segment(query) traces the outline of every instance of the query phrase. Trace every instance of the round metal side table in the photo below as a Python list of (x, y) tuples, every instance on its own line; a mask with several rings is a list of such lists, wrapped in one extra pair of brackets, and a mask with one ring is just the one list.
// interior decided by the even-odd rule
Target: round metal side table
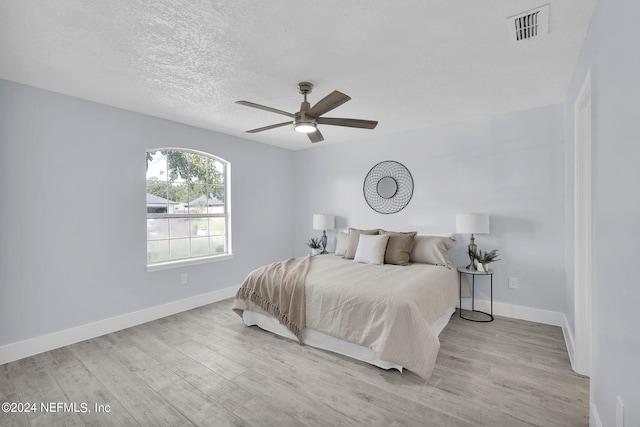
[[(471, 321), (480, 322), (490, 322), (494, 320), (493, 311), (493, 270), (488, 269), (488, 272), (467, 269), (463, 267), (458, 267), (459, 279), (459, 304), (460, 302), (459, 314), (460, 318)], [(489, 276), (490, 280), (490, 314), (479, 310), (475, 310), (475, 276)], [(462, 274), (471, 275), (471, 295), (472, 303), (471, 311), (474, 312), (483, 314), (489, 317), (486, 319), (474, 319), (463, 316), (462, 311)]]

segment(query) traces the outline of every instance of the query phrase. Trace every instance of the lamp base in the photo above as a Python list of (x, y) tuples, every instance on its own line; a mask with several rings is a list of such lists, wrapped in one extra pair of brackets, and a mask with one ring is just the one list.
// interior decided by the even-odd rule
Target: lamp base
[(473, 234), (471, 234), (470, 243), (468, 246), (468, 254), (470, 259), (470, 263), (466, 268), (467, 270), (476, 271), (477, 269), (475, 262), (475, 256), (477, 248)]
[(323, 230), (323, 234), (321, 238), (322, 250), (323, 251), (319, 253), (321, 254), (328, 254), (328, 252), (326, 250), (327, 243), (327, 239), (326, 230)]

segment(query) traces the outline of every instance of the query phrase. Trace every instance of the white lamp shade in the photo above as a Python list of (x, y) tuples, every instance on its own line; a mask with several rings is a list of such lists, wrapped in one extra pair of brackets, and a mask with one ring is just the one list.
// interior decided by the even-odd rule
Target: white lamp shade
[(456, 214), (456, 232), (460, 233), (477, 234), (486, 234), (490, 232), (489, 214)]
[(315, 214), (313, 216), (313, 230), (331, 230), (335, 228), (335, 215)]

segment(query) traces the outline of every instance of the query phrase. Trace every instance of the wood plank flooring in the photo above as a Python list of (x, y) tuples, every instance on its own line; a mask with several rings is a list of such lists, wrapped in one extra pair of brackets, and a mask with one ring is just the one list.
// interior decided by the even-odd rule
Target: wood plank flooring
[[(560, 328), (499, 317), (492, 323), (477, 323), (460, 320), (457, 312), (440, 336), (441, 346), (434, 373), (428, 384), (411, 372), (387, 371), (337, 355), (298, 344), (253, 327), (246, 327), (231, 309), (230, 299), (0, 366), (0, 402), (36, 403), (37, 411), (17, 413), (0, 413), (0, 426), (392, 426), (588, 426), (588, 398), (589, 380), (574, 373), (571, 368)], [(58, 411), (41, 411), (43, 401)], [(56, 407), (58, 402), (77, 407)]]

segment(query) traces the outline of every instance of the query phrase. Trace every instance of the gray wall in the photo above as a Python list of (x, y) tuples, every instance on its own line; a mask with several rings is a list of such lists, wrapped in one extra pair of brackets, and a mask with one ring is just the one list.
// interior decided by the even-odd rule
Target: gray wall
[[(6, 81), (0, 81), (0, 193), (2, 197), (0, 252), (0, 345), (11, 343), (185, 298), (240, 284), (247, 272), (265, 263), (289, 257), (293, 251), (293, 193), (293, 152), (73, 98)], [(154, 272), (146, 272), (145, 150), (164, 146), (183, 147), (209, 152), (230, 161), (232, 166), (233, 260)], [(180, 285), (180, 274), (188, 272), (188, 285)]]
[[(560, 312), (564, 310), (564, 151), (563, 105), (559, 105), (472, 121), (456, 123), (338, 145), (325, 144), (295, 153), (296, 182), (295, 235), (297, 255), (308, 252), (303, 243), (322, 232), (312, 230), (312, 215), (317, 212), (337, 215), (337, 227), (382, 228), (399, 231), (415, 230), (423, 233), (454, 232), (456, 213), (483, 212), (491, 215), (491, 234), (476, 236), (476, 242), (481, 249), (499, 248), (502, 260), (494, 264), (494, 301)], [(390, 215), (376, 213), (367, 205), (362, 192), (363, 181), (371, 167), (383, 160), (395, 160), (405, 165), (412, 173), (415, 184), (413, 198), (407, 207), (398, 213)], [(453, 255), (463, 262), (467, 261), (463, 252), (469, 235), (459, 237), (459, 246)], [(508, 289), (508, 276), (519, 277), (520, 290)]]
[[(566, 101), (566, 123), (569, 145), (573, 140), (573, 106), (588, 68), (592, 70), (592, 98), (594, 174), (593, 335), (592, 399), (604, 426), (616, 426), (616, 396), (620, 394), (625, 404), (625, 426), (640, 426), (640, 369), (637, 364), (640, 351), (639, 320), (636, 307), (640, 301), (640, 288), (629, 268), (637, 262), (640, 245), (640, 198), (638, 188), (640, 182), (638, 126), (640, 115), (640, 57), (638, 47), (637, 23), (640, 16), (640, 3), (634, 0), (598, 1)], [(568, 294), (573, 292), (572, 284), (567, 282)]]

